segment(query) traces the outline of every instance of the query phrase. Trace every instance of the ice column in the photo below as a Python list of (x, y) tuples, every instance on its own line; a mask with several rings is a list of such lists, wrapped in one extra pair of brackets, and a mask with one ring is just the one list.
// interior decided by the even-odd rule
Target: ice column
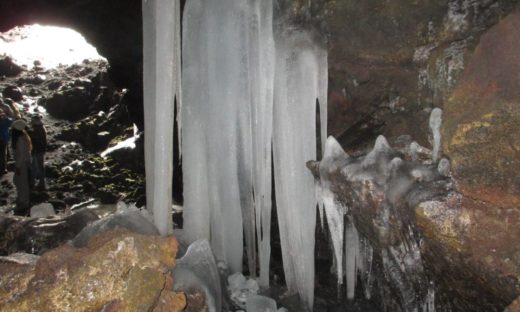
[(327, 100), (319, 97), (327, 92), (319, 89), (323, 87), (323, 77), (319, 77), (320, 73), (326, 73), (326, 54), (315, 43), (306, 32), (286, 29), (276, 37), (276, 61), (274, 119), (273, 136), (276, 198), (283, 262), (287, 285), (290, 292), (298, 292), (308, 310), (312, 310), (314, 291), (314, 235), (316, 219), (316, 200), (314, 192), (314, 178), (305, 167), (306, 161), (316, 158), (316, 131), (315, 126), (316, 110), (316, 99), (325, 104)]
[(270, 243), (272, 196), (271, 192), (272, 184), (271, 170), (272, 166), (272, 146), (274, 74), (275, 51), (273, 33), (273, 5), (272, 0), (254, 1), (253, 8), (253, 17), (251, 27), (252, 37), (250, 49), (251, 55), (252, 84), (257, 86), (252, 91), (251, 103), (252, 110), (253, 173), (255, 212), (260, 272), (259, 285), (265, 288), (269, 287), (269, 268), (271, 249)]
[(179, 0), (142, 0), (143, 22), (143, 74), (145, 137), (145, 158), (147, 189), (147, 207), (153, 214), (155, 224), (163, 236), (172, 232), (172, 225), (171, 212), (173, 136), (174, 101), (176, 96), (180, 107), (180, 15)]
[(259, 241), (262, 284), (267, 286), (270, 249), (269, 242), (271, 203), (271, 148), (274, 64), (274, 42), (272, 32), (272, 1), (248, 0), (191, 0), (186, 3), (184, 15), (183, 42), (183, 91), (186, 104), (182, 111), (183, 125), (182, 137), (185, 211), (184, 218), (184, 227), (190, 239), (208, 238), (219, 260), (225, 260), (233, 272), (240, 272), (242, 268), (243, 239), (245, 239), (250, 273), (256, 273), (256, 235)]

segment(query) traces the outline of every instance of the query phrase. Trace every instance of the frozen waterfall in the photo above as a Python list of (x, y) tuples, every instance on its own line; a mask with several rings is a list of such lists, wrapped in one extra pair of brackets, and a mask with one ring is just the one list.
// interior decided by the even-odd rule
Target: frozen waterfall
[(172, 171), (174, 100), (177, 96), (177, 107), (180, 107), (180, 88), (180, 9), (179, 0), (168, 1), (158, 0), (143, 0), (142, 4), (143, 20), (143, 75), (145, 135), (145, 152), (147, 208), (153, 213), (155, 224), (163, 236), (172, 232), (171, 206), (172, 202)]

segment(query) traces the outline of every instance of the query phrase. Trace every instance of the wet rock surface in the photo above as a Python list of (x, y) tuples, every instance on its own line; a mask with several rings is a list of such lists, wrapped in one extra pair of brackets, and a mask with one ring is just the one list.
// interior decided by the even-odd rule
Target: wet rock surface
[(78, 249), (65, 245), (48, 252), (39, 259), (33, 269), (27, 270), (31, 265), (22, 264), (19, 270), (19, 286), (11, 288), (0, 299), (1, 311), (29, 311), (33, 310), (46, 311), (86, 311), (99, 310), (118, 311), (139, 310), (162, 311), (168, 306), (168, 311), (181, 311), (185, 305), (185, 298), (183, 294), (177, 294), (172, 291), (172, 281), (168, 272), (175, 264), (175, 256), (177, 249), (177, 243), (174, 237), (163, 238), (156, 236), (145, 236), (125, 231), (113, 231), (93, 238), (86, 248)]

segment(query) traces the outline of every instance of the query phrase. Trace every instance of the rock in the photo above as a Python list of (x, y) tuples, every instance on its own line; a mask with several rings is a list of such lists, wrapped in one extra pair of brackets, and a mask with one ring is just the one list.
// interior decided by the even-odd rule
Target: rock
[(96, 197), (99, 198), (100, 202), (103, 204), (113, 204), (117, 203), (120, 198), (119, 194), (113, 191), (106, 188), (100, 188), (96, 193)]
[(504, 312), (520, 312), (520, 297), (519, 297), (504, 310)]
[(44, 218), (57, 215), (54, 209), (52, 204), (48, 203), (44, 203), (37, 205), (33, 206), (30, 210), (30, 217), (35, 218)]
[(0, 216), (0, 255), (6, 255), (18, 252), (23, 252), (37, 254), (41, 253), (56, 247), (65, 242), (72, 239), (85, 227), (91, 222), (100, 219), (95, 213), (89, 210), (81, 210), (76, 213), (66, 217), (57, 217), (46, 219), (37, 219), (18, 217)]
[(88, 90), (83, 87), (72, 87), (59, 92), (53, 93), (51, 97), (46, 99), (44, 106), (51, 115), (57, 118), (72, 120), (77, 120), (86, 117), (89, 112), (89, 108), (92, 98)]
[(159, 306), (157, 311), (161, 311), (161, 302), (174, 302), (169, 311), (182, 311), (183, 305), (182, 295), (172, 294), (167, 271), (175, 266), (175, 257), (177, 246), (175, 238), (171, 237), (145, 236), (124, 231), (113, 231), (94, 238), (86, 248), (77, 249), (64, 245), (48, 252), (39, 259), (26, 289), (2, 298), (2, 311), (28, 311), (32, 310), (45, 311), (98, 311), (102, 310), (117, 311), (152, 311), (157, 305), (157, 299), (160, 298)]
[(2, 92), (2, 94), (5, 98), (9, 98), (13, 100), (14, 101), (22, 101), (23, 99), (23, 95), (22, 90), (18, 87), (14, 85), (7, 85)]
[(27, 289), (28, 284), (34, 276), (34, 269), (36, 262), (40, 257), (30, 254), (16, 253), (6, 257), (0, 257), (0, 276), (3, 276), (0, 279), (0, 307), (6, 303), (8, 299), (14, 297)]
[(23, 68), (18, 65), (14, 63), (11, 57), (4, 57), (0, 58), (0, 76), (14, 77), (20, 74), (23, 70)]
[[(501, 299), (502, 309), (520, 294), (520, 254), (518, 247), (520, 232), (520, 177), (517, 173), (520, 166), (520, 87), (520, 78), (517, 74), (520, 70), (520, 35), (517, 30), (520, 25), (520, 13), (516, 12), (505, 18), (483, 35), (452, 94), (444, 106), (445, 120), (442, 133), (444, 152), (449, 156), (452, 165), (451, 170), (460, 191), (464, 196), (461, 205), (463, 214), (467, 215), (468, 224), (463, 237), (465, 253), (463, 260), (481, 280), (485, 281), (488, 291)], [(459, 268), (455, 265), (442, 268), (445, 276), (453, 275)], [(445, 287), (458, 288), (449, 279)], [(447, 267), (450, 273), (446, 274)]]

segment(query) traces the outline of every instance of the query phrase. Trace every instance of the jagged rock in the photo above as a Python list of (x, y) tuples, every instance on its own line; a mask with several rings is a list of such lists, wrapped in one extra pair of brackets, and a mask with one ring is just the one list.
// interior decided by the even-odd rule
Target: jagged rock
[(0, 299), (0, 308), (4, 311), (108, 311), (148, 311), (152, 310), (164, 311), (164, 303), (168, 302), (172, 304), (169, 311), (183, 311), (185, 300), (182, 296), (171, 293), (171, 283), (168, 272), (175, 264), (175, 256), (177, 249), (177, 241), (172, 237), (145, 236), (124, 231), (113, 231), (93, 238), (86, 248), (78, 249), (64, 245), (48, 252), (39, 259), (33, 272), (28, 273), (33, 275), (27, 284), (27, 288), (17, 292), (12, 292)]

